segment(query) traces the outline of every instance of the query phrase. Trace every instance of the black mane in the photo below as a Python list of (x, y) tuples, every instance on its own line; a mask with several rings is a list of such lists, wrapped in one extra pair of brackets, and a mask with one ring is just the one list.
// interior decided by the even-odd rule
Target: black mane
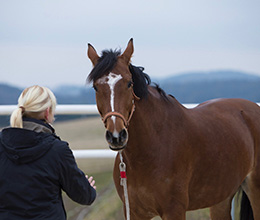
[(146, 98), (148, 95), (148, 89), (147, 85), (150, 85), (151, 81), (150, 77), (145, 73), (143, 72), (144, 68), (142, 67), (137, 67), (131, 64), (129, 65), (129, 69), (132, 75), (133, 85), (134, 92), (138, 97), (142, 98)]
[[(94, 67), (87, 78), (88, 82), (96, 81), (98, 79), (112, 71), (117, 61), (118, 57), (121, 53), (121, 51), (119, 50), (104, 50), (103, 52), (102, 50), (102, 55), (99, 59), (97, 64)], [(129, 66), (129, 71), (131, 72), (132, 76), (133, 85), (134, 93), (140, 98), (147, 98), (148, 94), (148, 85), (152, 84), (151, 83), (151, 80), (148, 74), (144, 73), (144, 68), (142, 67), (137, 67), (131, 64)], [(156, 84), (155, 83), (155, 87), (160, 94), (167, 100), (168, 100), (167, 96), (163, 90)]]

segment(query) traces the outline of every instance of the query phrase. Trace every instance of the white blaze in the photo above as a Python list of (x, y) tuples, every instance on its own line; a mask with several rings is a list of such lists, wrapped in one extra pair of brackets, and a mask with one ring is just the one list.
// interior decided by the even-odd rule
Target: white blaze
[[(121, 77), (123, 76), (112, 73), (109, 73), (109, 75), (101, 78), (98, 81), (98, 83), (104, 84), (108, 84), (108, 85), (110, 89), (110, 100), (111, 110), (113, 113), (115, 109), (114, 106), (114, 89), (117, 82), (121, 79), (123, 78)], [(115, 125), (115, 121), (116, 117), (115, 116), (111, 116), (111, 118)], [(117, 131), (113, 131), (115, 132), (113, 133), (115, 137), (118, 137), (118, 133)]]
[[(114, 88), (117, 82), (121, 79), (123, 78), (121, 77), (123, 76), (119, 75), (113, 73), (111, 73), (108, 75), (108, 79), (107, 84), (109, 85), (111, 93), (110, 97), (110, 101), (111, 107), (112, 112), (114, 112)], [(112, 117), (114, 117), (113, 115)]]

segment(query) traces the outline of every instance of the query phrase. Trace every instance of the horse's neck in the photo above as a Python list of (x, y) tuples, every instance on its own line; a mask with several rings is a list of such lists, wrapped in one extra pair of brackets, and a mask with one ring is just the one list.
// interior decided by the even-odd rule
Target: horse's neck
[[(178, 102), (174, 97), (170, 96), (167, 96), (168, 100), (167, 100), (161, 95), (157, 93), (153, 94), (150, 93), (147, 99), (136, 101), (136, 110), (134, 113), (135, 118), (133, 123), (138, 124), (142, 121), (142, 125), (146, 125), (150, 127), (155, 129), (156, 125), (163, 126), (168, 126), (170, 122), (166, 120), (173, 120), (177, 122), (182, 119), (182, 118), (186, 113), (187, 109)], [(147, 129), (143, 126), (137, 127), (141, 129)], [(136, 126), (135, 129), (137, 128)]]
[(183, 121), (185, 117), (185, 109), (174, 97), (169, 97), (169, 101), (164, 100), (162, 96), (161, 98), (159, 94), (154, 95), (150, 93), (147, 99), (141, 100), (136, 102), (136, 109), (132, 118), (130, 122), (129, 131), (129, 140), (128, 142), (131, 148), (138, 148), (138, 152), (142, 151), (152, 150), (156, 150), (156, 145), (155, 141), (160, 142), (160, 138), (165, 138), (162, 136), (168, 133), (169, 129), (173, 132), (178, 128)]

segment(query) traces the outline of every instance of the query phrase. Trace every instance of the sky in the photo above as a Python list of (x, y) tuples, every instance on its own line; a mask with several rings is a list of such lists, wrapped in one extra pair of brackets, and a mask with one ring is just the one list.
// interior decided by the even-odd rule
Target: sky
[(260, 0), (133, 0), (129, 1), (119, 0), (97, 0), (93, 1), (85, 0), (0, 0), (0, 83), (8, 83), (22, 88), (37, 84), (54, 88), (60, 85), (85, 85), (87, 76), (91, 70), (92, 65), (86, 54), (86, 44), (91, 43), (100, 55), (103, 49), (119, 49), (124, 50), (130, 38), (134, 38), (134, 54), (132, 58), (132, 64), (145, 67), (145, 71), (152, 78), (164, 77), (198, 71), (207, 72), (217, 70), (237, 70), (260, 75)]

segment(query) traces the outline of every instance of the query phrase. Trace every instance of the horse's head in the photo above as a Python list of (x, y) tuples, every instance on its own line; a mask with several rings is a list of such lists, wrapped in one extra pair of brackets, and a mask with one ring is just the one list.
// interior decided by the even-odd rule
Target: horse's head
[(106, 139), (109, 145), (112, 150), (119, 150), (124, 149), (128, 140), (128, 133), (127, 128), (135, 108), (134, 100), (139, 98), (135, 94), (133, 88), (133, 82), (132, 75), (129, 68), (131, 57), (133, 53), (133, 41), (131, 38), (124, 52), (120, 55), (120, 51), (104, 51), (100, 58), (92, 45), (88, 44), (88, 55), (94, 67), (88, 77), (88, 81), (93, 81), (93, 87), (96, 92), (96, 99), (97, 107), (105, 125), (106, 129)]

